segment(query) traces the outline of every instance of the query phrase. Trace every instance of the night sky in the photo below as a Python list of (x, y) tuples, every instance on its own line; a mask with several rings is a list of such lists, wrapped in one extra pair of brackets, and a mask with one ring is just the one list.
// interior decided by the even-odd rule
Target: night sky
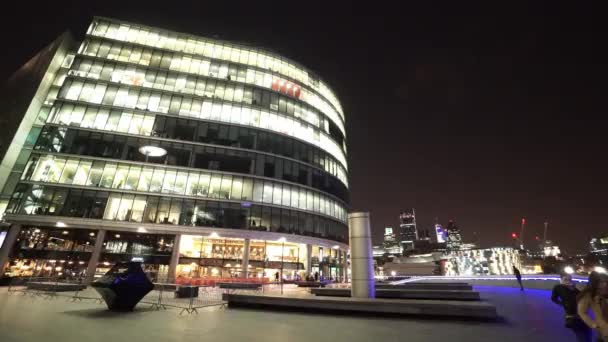
[(606, 112), (606, 35), (598, 7), (559, 7), (555, 2), (529, 7), (509, 2), (512, 7), (498, 8), (458, 5), (423, 5), (421, 1), (399, 8), (366, 1), (366, 7), (342, 4), (285, 1), (262, 5), (257, 1), (238, 2), (226, 1), (226, 5), (194, 5), (171, 1), (133, 5), (131, 1), (109, 2), (76, 1), (71, 4), (53, 1), (45, 5), (24, 2), (11, 10), (4, 8), (0, 25), (3, 44), (0, 67), (0, 80), (4, 80), (22, 64), (67, 28), (80, 38), (94, 14), (107, 16), (209, 37), (246, 42), (270, 48), (318, 72), (337, 93), (346, 113), (349, 145), (349, 167), (353, 210), (371, 211), (373, 231), (379, 243), (385, 225), (397, 226), (399, 211), (414, 206), (419, 228), (431, 228), (436, 216), (444, 226), (450, 218), (456, 220), (466, 240), (475, 240), (482, 246), (511, 244), (510, 233), (518, 230), (521, 217), (528, 218), (527, 242), (541, 234), (545, 217), (550, 221), (549, 237), (569, 252), (585, 251), (590, 237), (608, 234)]

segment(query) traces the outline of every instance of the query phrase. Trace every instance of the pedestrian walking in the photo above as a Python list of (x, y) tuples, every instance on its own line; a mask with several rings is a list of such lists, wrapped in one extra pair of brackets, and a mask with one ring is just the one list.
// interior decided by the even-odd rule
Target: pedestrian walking
[(514, 265), (513, 266), (513, 272), (520, 286), (520, 290), (523, 291), (524, 291), (524, 287), (523, 286), (521, 274), (519, 269)]

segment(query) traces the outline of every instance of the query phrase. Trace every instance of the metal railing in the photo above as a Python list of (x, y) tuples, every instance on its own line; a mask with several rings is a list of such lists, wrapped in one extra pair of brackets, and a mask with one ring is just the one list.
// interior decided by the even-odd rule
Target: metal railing
[(86, 287), (83, 278), (38, 277), (28, 277), (26, 278), (14, 278), (10, 280), (7, 291), (9, 295), (15, 295), (20, 294), (25, 296), (29, 296), (33, 298), (39, 297), (44, 299), (65, 298), (73, 301), (92, 300), (101, 303), (103, 299), (92, 289)]
[[(155, 288), (141, 300), (140, 304), (148, 304), (156, 310), (165, 310), (169, 308), (179, 309), (179, 316), (185, 313), (192, 314), (197, 314), (199, 309), (210, 307), (224, 308), (226, 303), (222, 299), (223, 293), (261, 293), (265, 291), (273, 291), (277, 285), (261, 281), (257, 282), (244, 282), (240, 279), (232, 281), (226, 278), (218, 281), (185, 281), (181, 279), (164, 279), (160, 282), (153, 283)], [(7, 291), (9, 295), (20, 295), (32, 298), (41, 298), (47, 300), (63, 298), (73, 302), (78, 302), (86, 300), (91, 300), (101, 304), (104, 299), (91, 287), (86, 285), (83, 278), (76, 278), (70, 279), (55, 277), (15, 277), (10, 280)]]

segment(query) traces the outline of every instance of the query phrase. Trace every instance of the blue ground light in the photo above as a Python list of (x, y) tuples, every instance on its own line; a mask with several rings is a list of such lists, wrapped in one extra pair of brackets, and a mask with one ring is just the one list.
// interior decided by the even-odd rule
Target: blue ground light
[(496, 305), (499, 315), (504, 319), (503, 323), (513, 329), (511, 333), (527, 341), (575, 341), (575, 335), (571, 330), (564, 327), (563, 311), (562, 308), (550, 301), (551, 290), (527, 289), (523, 292), (518, 288), (491, 286), (473, 286), (479, 292), (483, 300), (486, 300)]

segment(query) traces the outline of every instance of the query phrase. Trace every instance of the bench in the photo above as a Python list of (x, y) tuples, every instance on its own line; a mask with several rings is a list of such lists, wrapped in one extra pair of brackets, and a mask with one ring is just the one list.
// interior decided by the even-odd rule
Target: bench
[(234, 282), (236, 283), (219, 282), (221, 283), (217, 283), (217, 286), (222, 289), (247, 290), (257, 290), (261, 289), (262, 285), (261, 283), (242, 283)]
[[(478, 301), (480, 300), (480, 296), (478, 292), (465, 290), (438, 290), (416, 289), (376, 289), (376, 298), (410, 299), (425, 299), (448, 300), (457, 300)], [(310, 290), (311, 293), (317, 296), (346, 297), (351, 297), (351, 289), (347, 288), (315, 288)]]
[(466, 283), (452, 283), (430, 282), (410, 282), (408, 283), (400, 284), (396, 285), (386, 284), (376, 284), (376, 289), (414, 289), (453, 290), (466, 290), (470, 291), (473, 289), (471, 285)]
[(299, 287), (325, 287), (328, 283), (329, 282), (313, 281), (299, 281), (294, 283)]
[(221, 297), (231, 307), (243, 307), (266, 308), (289, 310), (297, 310), (317, 312), (346, 312), (370, 314), (370, 315), (383, 314), (411, 316), (430, 316), (456, 318), (490, 319), (495, 320), (497, 316), (496, 307), (486, 302), (462, 301), (422, 300), (400, 299), (377, 299), (342, 297), (287, 297), (275, 295), (230, 294), (226, 293)]

